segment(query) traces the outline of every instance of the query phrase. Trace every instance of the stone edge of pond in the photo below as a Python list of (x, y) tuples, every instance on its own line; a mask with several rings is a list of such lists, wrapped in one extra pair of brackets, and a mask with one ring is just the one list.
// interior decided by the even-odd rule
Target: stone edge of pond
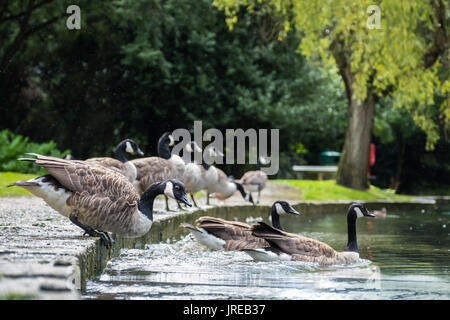
[[(105, 248), (98, 239), (89, 238), (78, 241), (89, 241), (83, 248), (72, 254), (66, 255), (62, 260), (56, 257), (52, 263), (44, 265), (38, 265), (32, 262), (19, 265), (11, 263), (0, 263), (0, 299), (81, 299), (81, 293), (85, 292), (87, 280), (99, 275), (110, 259), (119, 255), (122, 248), (144, 248), (146, 243), (156, 243), (173, 239), (181, 234), (188, 234), (187, 230), (180, 230), (180, 222), (194, 223), (197, 218), (204, 215), (215, 216), (229, 220), (238, 219), (242, 221), (251, 216), (257, 217), (268, 215), (269, 205), (232, 205), (230, 206), (210, 206), (205, 209), (198, 209), (157, 215), (150, 232), (139, 238), (126, 238), (113, 236), (114, 242), (112, 248)], [(432, 210), (437, 208), (437, 201), (433, 199), (421, 199), (415, 202), (377, 201), (360, 201), (366, 205), (369, 210), (380, 209), (384, 206), (388, 211), (407, 210)], [(295, 209), (304, 214), (336, 213), (345, 212), (352, 201), (300, 201), (292, 205)]]

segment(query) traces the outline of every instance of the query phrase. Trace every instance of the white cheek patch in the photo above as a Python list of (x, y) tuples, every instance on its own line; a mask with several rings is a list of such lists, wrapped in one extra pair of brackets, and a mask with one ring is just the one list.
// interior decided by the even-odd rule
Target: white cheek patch
[(187, 144), (186, 147), (186, 151), (190, 152), (191, 154), (193, 151), (193, 150), (190, 144)]
[(286, 213), (282, 206), (278, 203), (276, 203), (275, 206), (277, 214), (281, 214)]
[(126, 143), (126, 147), (125, 151), (129, 153), (133, 153), (134, 151), (132, 147), (130, 142), (127, 141)]
[(217, 154), (214, 149), (215, 148), (210, 148), (208, 151), (208, 153), (210, 158), (218, 156), (217, 155)]
[(355, 206), (355, 210), (357, 214), (358, 219), (359, 218), (364, 217), (364, 215), (361, 210), (360, 208), (356, 207)]
[(268, 165), (270, 162), (270, 160), (262, 156), (259, 158), (260, 163), (263, 165)]
[(196, 142), (197, 141), (193, 141), (194, 148), (196, 152), (201, 152), (202, 151), (202, 147), (201, 149)]
[(174, 198), (175, 198), (173, 191), (173, 186), (172, 181), (171, 183), (170, 181), (166, 183), (166, 186), (164, 190), (164, 194), (169, 197)]
[(247, 201), (251, 200), (250, 199), (250, 195), (248, 194), (246, 194), (245, 199)]
[(169, 135), (169, 141), (170, 139), (169, 146), (173, 146), (174, 144), (174, 140), (172, 135)]

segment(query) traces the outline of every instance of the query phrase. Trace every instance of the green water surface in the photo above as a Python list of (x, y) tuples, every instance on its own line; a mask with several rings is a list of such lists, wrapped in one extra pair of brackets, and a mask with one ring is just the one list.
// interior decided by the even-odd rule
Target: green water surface
[[(360, 261), (352, 266), (340, 266), (320, 267), (314, 264), (290, 261), (284, 262), (255, 262), (244, 252), (216, 252), (206, 249), (189, 236), (158, 244), (149, 244), (144, 250), (124, 249), (119, 257), (111, 260), (101, 276), (88, 282), (85, 298), (92, 299), (331, 299), (359, 299), (366, 300), (379, 299), (400, 300), (423, 299), (450, 299), (450, 210), (389, 212), (384, 219), (359, 218), (357, 222), (357, 230)], [(339, 251), (345, 249), (347, 240), (346, 214), (325, 214), (320, 215), (282, 216), (282, 223), (288, 232), (296, 233), (323, 241)], [(266, 222), (268, 217), (262, 217)]]

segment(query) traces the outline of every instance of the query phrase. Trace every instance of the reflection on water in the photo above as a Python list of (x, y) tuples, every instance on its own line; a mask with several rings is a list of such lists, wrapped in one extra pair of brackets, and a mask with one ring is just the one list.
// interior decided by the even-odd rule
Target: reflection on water
[[(450, 217), (442, 212), (410, 212), (390, 214), (384, 219), (359, 219), (357, 223), (358, 242), (361, 258), (357, 265), (320, 267), (315, 264), (289, 261), (277, 262), (255, 262), (247, 254), (240, 252), (213, 252), (198, 244), (190, 235), (172, 243), (149, 244), (145, 250), (124, 249), (119, 257), (111, 260), (100, 277), (88, 283), (85, 298), (112, 299), (270, 299), (450, 299), (450, 231), (447, 227)], [(314, 219), (305, 214), (302, 218), (282, 217), (287, 230), (326, 242), (339, 251), (346, 247), (345, 215), (329, 215)]]

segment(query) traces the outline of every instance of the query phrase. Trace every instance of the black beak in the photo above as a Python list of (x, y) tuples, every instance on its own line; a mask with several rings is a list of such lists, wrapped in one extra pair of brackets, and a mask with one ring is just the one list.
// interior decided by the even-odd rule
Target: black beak
[(301, 214), (293, 208), (291, 207), (290, 206), (287, 212), (292, 214), (299, 215)]
[(187, 205), (187, 206), (192, 207), (192, 205), (188, 200), (186, 196), (187, 195), (183, 195), (179, 200), (180, 201)]
[(366, 209), (364, 215), (364, 216), (368, 217), (375, 218), (375, 215), (371, 213), (371, 212)]
[(144, 156), (144, 154), (140, 148), (138, 148), (136, 152), (138, 155), (143, 156)]

